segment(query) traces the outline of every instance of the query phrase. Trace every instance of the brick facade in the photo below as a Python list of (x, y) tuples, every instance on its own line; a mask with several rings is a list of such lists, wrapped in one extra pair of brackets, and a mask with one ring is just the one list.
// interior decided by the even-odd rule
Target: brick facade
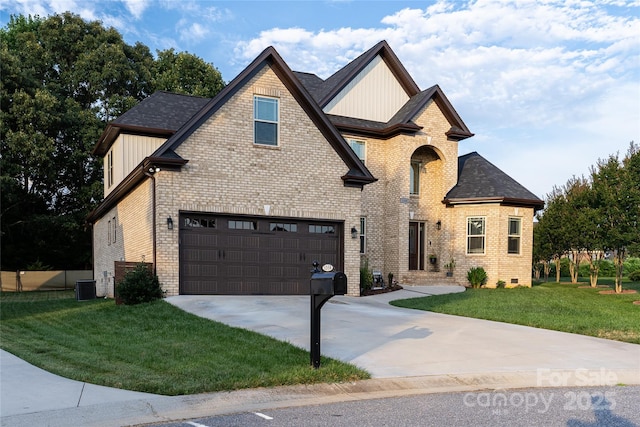
[[(157, 209), (158, 215), (157, 240), (157, 274), (169, 296), (178, 294), (179, 288), (179, 229), (167, 230), (166, 217), (177, 219), (181, 211), (265, 216), (264, 205), (270, 205), (270, 216), (344, 221), (346, 233), (359, 223), (361, 189), (345, 187), (340, 177), (347, 172), (345, 165), (311, 120), (275, 74), (268, 68), (264, 68), (231, 99), (193, 133), (177, 150), (177, 155), (190, 160), (179, 172), (161, 172), (157, 174)], [(278, 147), (259, 146), (253, 143), (253, 94), (274, 96), (279, 100), (280, 116), (280, 137)], [(359, 295), (359, 241), (346, 236), (344, 240), (345, 272), (349, 278), (349, 295)]]
[[(97, 295), (113, 297), (115, 270), (114, 262), (119, 261), (142, 262), (153, 262), (152, 219), (152, 180), (147, 180), (132, 191), (105, 215), (96, 222), (93, 227), (93, 258)], [(115, 226), (115, 237), (113, 228)]]
[[(443, 200), (458, 181), (458, 138), (446, 136), (453, 126), (451, 112), (432, 97), (410, 120), (421, 129), (378, 138), (344, 131), (342, 137), (366, 142), (366, 166), (377, 181), (360, 188), (346, 187), (342, 178), (350, 169), (309, 112), (281, 79), (283, 73), (265, 64), (253, 72), (234, 93), (175, 148), (175, 154), (189, 161), (176, 170), (160, 170), (132, 190), (94, 223), (94, 272), (99, 294), (112, 296), (114, 261), (153, 262), (167, 296), (179, 294), (179, 227), (168, 230), (167, 217), (177, 222), (183, 212), (262, 216), (338, 221), (344, 224), (344, 271), (348, 276), (349, 295), (359, 295), (359, 268), (365, 257), (371, 269), (381, 271), (385, 279), (390, 272), (403, 284), (466, 283), (466, 273), (472, 266), (482, 266), (489, 274), (489, 287), (501, 279), (509, 285), (531, 286), (533, 208), (507, 206), (497, 203), (444, 204)], [(279, 142), (277, 147), (253, 144), (253, 95), (273, 97), (279, 100)], [(486, 217), (485, 253), (470, 255), (466, 253), (468, 216)], [(410, 221), (424, 226), (423, 269), (409, 270), (408, 242)], [(508, 255), (508, 224), (511, 217), (522, 219), (520, 254)], [(360, 217), (366, 217), (366, 254), (360, 254), (360, 241), (350, 237), (351, 227), (359, 228)], [(419, 163), (419, 194), (410, 194), (410, 168), (412, 160)], [(444, 265), (452, 258), (456, 263), (453, 277), (445, 277)], [(155, 189), (155, 260), (153, 244), (154, 185)], [(427, 259), (431, 253), (438, 258), (433, 266)], [(116, 224), (114, 240), (109, 223)]]

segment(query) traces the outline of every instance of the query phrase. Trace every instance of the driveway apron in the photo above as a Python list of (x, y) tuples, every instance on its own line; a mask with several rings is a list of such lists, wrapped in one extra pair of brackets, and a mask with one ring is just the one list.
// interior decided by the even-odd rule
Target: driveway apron
[[(513, 372), (537, 372), (543, 382), (552, 370), (580, 372), (584, 370), (603, 372), (607, 370), (628, 373), (640, 383), (640, 345), (504, 323), (400, 308), (389, 305), (390, 300), (464, 291), (460, 286), (415, 286), (391, 293), (365, 297), (335, 296), (323, 308), (321, 314), (321, 355), (354, 364), (369, 371), (374, 378)], [(248, 329), (309, 350), (310, 344), (310, 296), (176, 296), (167, 298), (168, 302), (188, 312), (232, 326)]]

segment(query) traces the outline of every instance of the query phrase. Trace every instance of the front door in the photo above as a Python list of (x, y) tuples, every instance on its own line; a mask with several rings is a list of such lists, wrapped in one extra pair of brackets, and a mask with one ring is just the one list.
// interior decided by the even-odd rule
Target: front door
[(409, 270), (424, 270), (424, 223), (420, 222), (410, 222), (409, 227)]

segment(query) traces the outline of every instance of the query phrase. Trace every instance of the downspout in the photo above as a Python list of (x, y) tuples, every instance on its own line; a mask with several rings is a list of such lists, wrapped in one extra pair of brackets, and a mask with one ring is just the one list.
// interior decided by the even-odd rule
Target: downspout
[(156, 234), (156, 186), (155, 173), (160, 171), (160, 168), (151, 166), (149, 168), (144, 170), (144, 174), (150, 178), (152, 182), (152, 247), (153, 269), (153, 273), (155, 277), (157, 271), (156, 264), (156, 243), (157, 239)]

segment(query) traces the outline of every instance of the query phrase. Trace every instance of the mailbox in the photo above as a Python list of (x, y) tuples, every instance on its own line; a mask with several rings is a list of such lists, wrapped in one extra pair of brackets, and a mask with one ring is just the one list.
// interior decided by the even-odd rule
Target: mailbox
[(347, 278), (345, 274), (341, 272), (317, 272), (312, 275), (310, 283), (311, 287), (310, 292), (313, 295), (345, 295), (347, 292)]

